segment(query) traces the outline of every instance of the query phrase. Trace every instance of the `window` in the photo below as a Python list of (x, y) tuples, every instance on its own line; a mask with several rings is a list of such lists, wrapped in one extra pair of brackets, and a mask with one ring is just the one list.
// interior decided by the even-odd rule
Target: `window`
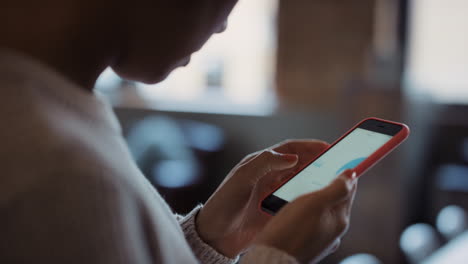
[(412, 0), (410, 8), (410, 24), (409, 47), (405, 84), (410, 95), (429, 95), (435, 102), (442, 103), (468, 104), (468, 0), (452, 0), (448, 1), (432, 0)]
[[(275, 106), (275, 99), (273, 86), (275, 66), (276, 42), (276, 20), (277, 1), (271, 0), (241, 0), (235, 8), (229, 19), (228, 29), (222, 34), (215, 35), (209, 40), (202, 50), (192, 56), (192, 60), (188, 67), (176, 69), (165, 81), (155, 85), (133, 84), (136, 95), (143, 100), (137, 103), (148, 107), (166, 110), (244, 114), (269, 114)], [(111, 82), (112, 74), (107, 71), (97, 83), (98, 88), (110, 94), (114, 93), (106, 87), (115, 87), (115, 83)], [(120, 103), (126, 105), (125, 101)]]

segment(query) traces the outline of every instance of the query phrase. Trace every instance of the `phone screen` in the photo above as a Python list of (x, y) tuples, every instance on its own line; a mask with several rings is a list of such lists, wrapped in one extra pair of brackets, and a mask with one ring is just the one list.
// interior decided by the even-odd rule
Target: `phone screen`
[(316, 160), (309, 165), (284, 185), (273, 193), (273, 195), (289, 202), (302, 195), (308, 193), (318, 190), (326, 186), (345, 170), (355, 168), (363, 161), (390, 140), (393, 136), (358, 127), (355, 129)]

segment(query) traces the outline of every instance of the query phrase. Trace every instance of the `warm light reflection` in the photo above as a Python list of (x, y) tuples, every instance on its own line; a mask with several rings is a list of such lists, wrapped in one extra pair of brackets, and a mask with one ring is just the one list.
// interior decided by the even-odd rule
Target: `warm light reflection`
[(409, 48), (406, 77), (406, 83), (411, 93), (419, 95), (423, 93), (431, 96), (434, 101), (446, 103), (468, 103), (468, 35), (466, 31), (468, 27), (468, 0), (452, 0), (448, 1), (432, 0), (411, 0)]

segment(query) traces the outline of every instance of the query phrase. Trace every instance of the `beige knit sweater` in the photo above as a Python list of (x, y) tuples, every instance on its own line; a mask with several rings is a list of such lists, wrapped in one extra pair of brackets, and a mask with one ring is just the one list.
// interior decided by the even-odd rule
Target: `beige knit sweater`
[[(199, 208), (195, 208), (188, 216), (178, 219), (158, 193), (148, 182), (133, 162), (126, 145), (121, 135), (120, 127), (110, 107), (92, 94), (68, 81), (50, 69), (30, 59), (8, 51), (0, 51), (0, 137), (2, 141), (0, 148), (0, 263), (114, 263), (232, 263), (236, 261), (223, 256), (201, 240), (197, 233), (194, 221)], [(256, 245), (242, 259), (242, 263), (297, 263), (293, 258), (278, 250)]]

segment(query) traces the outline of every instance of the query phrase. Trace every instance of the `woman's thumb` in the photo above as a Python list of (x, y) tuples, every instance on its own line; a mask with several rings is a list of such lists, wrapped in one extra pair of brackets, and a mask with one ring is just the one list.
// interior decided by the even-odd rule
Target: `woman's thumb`
[(347, 170), (339, 176), (326, 187), (317, 192), (317, 195), (321, 196), (323, 200), (332, 203), (337, 203), (342, 201), (346, 199), (351, 195), (353, 187), (356, 182), (356, 173), (351, 170)]

